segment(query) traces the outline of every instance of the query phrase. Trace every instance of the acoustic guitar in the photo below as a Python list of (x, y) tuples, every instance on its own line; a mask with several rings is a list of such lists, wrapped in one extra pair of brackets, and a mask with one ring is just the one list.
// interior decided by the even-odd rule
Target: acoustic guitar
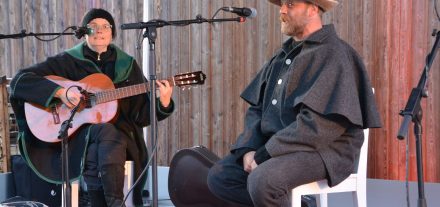
[[(70, 90), (75, 90), (79, 87), (86, 91), (83, 106), (79, 112), (75, 114), (70, 130), (68, 130), (68, 136), (74, 133), (82, 125), (88, 123), (96, 124), (97, 123), (105, 123), (110, 121), (116, 116), (117, 112), (118, 104), (117, 100), (128, 97), (145, 93), (149, 91), (149, 83), (145, 83), (119, 88), (115, 88), (110, 78), (103, 74), (99, 73), (94, 73), (78, 81), (73, 81), (57, 76), (46, 76), (45, 78), (52, 81), (65, 88), (74, 87)], [(27, 122), (30, 129), (34, 136), (43, 141), (48, 142), (60, 142), (58, 135), (62, 122), (70, 117), (71, 110), (65, 105), (60, 102), (48, 108), (31, 103), (25, 102), (25, 113)], [(167, 79), (171, 86), (188, 87), (192, 85), (202, 85), (207, 77), (201, 70), (196, 72), (184, 73), (176, 75)]]

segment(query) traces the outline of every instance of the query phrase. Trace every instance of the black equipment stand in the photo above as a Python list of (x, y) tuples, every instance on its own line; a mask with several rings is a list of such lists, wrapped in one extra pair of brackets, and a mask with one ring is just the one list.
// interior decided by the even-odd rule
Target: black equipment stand
[(22, 30), (21, 33), (13, 34), (8, 35), (0, 34), (0, 39), (5, 39), (9, 38), (14, 39), (23, 38), (29, 36), (46, 36), (63, 35), (73, 35), (76, 33), (65, 33), (67, 32), (59, 33), (26, 33), (26, 30)]
[[(147, 37), (149, 40), (149, 65), (148, 70), (150, 89), (150, 127), (150, 134), (152, 146), (156, 145), (157, 130), (156, 107), (156, 82), (157, 78), (156, 73), (156, 62), (155, 45), (155, 41), (157, 37), (157, 26), (149, 26), (145, 31), (143, 37)], [(153, 206), (158, 206), (158, 194), (157, 196), (158, 189), (157, 178), (158, 180), (157, 169), (157, 157), (155, 152), (152, 152), (152, 177), (153, 181), (152, 185), (153, 195)]]
[(404, 110), (401, 110), (399, 114), (404, 117), (404, 119), (399, 130), (397, 138), (401, 140), (406, 139), (408, 132), (408, 128), (411, 121), (414, 122), (414, 131), (416, 142), (416, 153), (417, 167), (418, 189), (418, 207), (426, 207), (427, 205), (424, 192), (424, 186), (422, 156), (422, 127), (421, 123), (423, 114), (422, 109), (420, 105), (421, 99), (428, 97), (427, 89), (426, 89), (429, 71), (434, 60), (439, 47), (440, 35), (440, 31), (434, 30), (432, 36), (436, 36), (435, 42), (431, 51), (428, 55), (426, 59), (426, 63), (421, 77), (416, 88), (413, 88), (406, 105)]
[(66, 207), (71, 207), (72, 202), (71, 201), (71, 187), (69, 174), (69, 170), (68, 141), (68, 129), (72, 127), (71, 122), (72, 124), (73, 118), (74, 116), (82, 104), (84, 99), (82, 97), (81, 99), (77, 106), (74, 107), (71, 111), (71, 113), (69, 119), (65, 120), (62, 124), (59, 132), (58, 139), (61, 139), (62, 149), (62, 154), (61, 152), (62, 160), (62, 177), (63, 187), (62, 191), (63, 199), (63, 206)]
[[(220, 19), (205, 19), (198, 15), (196, 19), (188, 20), (169, 21), (159, 20), (153, 20), (145, 22), (122, 24), (121, 27), (122, 30), (135, 29), (146, 29), (143, 36), (149, 39), (149, 67), (148, 71), (150, 88), (150, 129), (151, 129), (150, 133), (152, 146), (156, 145), (157, 130), (156, 107), (156, 84), (155, 82), (157, 78), (156, 73), (156, 64), (155, 45), (155, 41), (157, 37), (157, 28), (165, 26), (184, 26), (195, 23), (199, 24), (207, 22), (209, 23), (230, 21), (243, 22), (247, 18), (243, 17)], [(153, 156), (152, 159), (152, 207), (158, 207), (158, 189), (157, 166), (157, 151), (153, 151), (151, 156)]]
[[(68, 120), (65, 120), (62, 124), (59, 132), (58, 139), (61, 139), (61, 143), (62, 171), (62, 178), (63, 186), (62, 190), (63, 194), (63, 205), (66, 207), (71, 207), (71, 188), (69, 174), (68, 149), (68, 129), (71, 128), (71, 123), (75, 114), (81, 106), (84, 100), (82, 97), (80, 101), (71, 111), (71, 114)], [(28, 33), (23, 29), (20, 33), (7, 35), (0, 34), (0, 39), (17, 39), (32, 36), (36, 37), (41, 36), (51, 36), (58, 35), (56, 36), (67, 35), (73, 35), (77, 36), (79, 31), (77, 26), (70, 26), (66, 30), (70, 28), (76, 31), (73, 33), (69, 32), (53, 33), (31, 33), (33, 32)], [(78, 89), (82, 90), (81, 88)]]

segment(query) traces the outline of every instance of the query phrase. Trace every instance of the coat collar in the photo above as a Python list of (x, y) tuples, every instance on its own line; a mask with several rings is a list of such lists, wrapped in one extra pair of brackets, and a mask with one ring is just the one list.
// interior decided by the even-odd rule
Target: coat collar
[[(308, 37), (304, 40), (302, 42), (310, 44), (317, 43), (322, 43), (328, 36), (336, 34), (334, 26), (331, 24), (327, 25), (323, 25), (323, 27), (319, 30), (313, 33)], [(284, 42), (281, 48), (283, 52), (287, 54), (288, 53), (295, 47), (292, 46), (298, 46), (299, 44), (292, 37), (290, 38)]]
[[(108, 47), (111, 47), (115, 49), (117, 54), (117, 57), (115, 67), (115, 77), (113, 81), (114, 83), (118, 83), (126, 80), (128, 77), (133, 67), (134, 58), (130, 56), (126, 53), (124, 52), (116, 46), (112, 44)], [(92, 65), (94, 67), (99, 71), (100, 71), (96, 64), (89, 60), (85, 58), (83, 52), (84, 42), (83, 42), (79, 44), (67, 50), (66, 49), (66, 53), (72, 56), (76, 59), (87, 62), (87, 63)]]

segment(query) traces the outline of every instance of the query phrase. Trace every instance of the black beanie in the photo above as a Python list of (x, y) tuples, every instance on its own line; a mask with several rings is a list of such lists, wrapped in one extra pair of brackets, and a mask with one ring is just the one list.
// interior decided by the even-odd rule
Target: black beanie
[(86, 25), (94, 19), (99, 18), (101, 18), (106, 19), (112, 26), (112, 37), (115, 38), (116, 36), (116, 31), (114, 19), (110, 13), (103, 9), (92, 8), (89, 12), (88, 11), (85, 15), (82, 20), (82, 26), (88, 26)]

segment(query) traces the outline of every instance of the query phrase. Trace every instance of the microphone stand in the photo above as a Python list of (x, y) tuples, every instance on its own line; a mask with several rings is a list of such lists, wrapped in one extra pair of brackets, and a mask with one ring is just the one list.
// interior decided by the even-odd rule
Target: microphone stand
[(229, 18), (215, 19), (206, 19), (202, 17), (199, 15), (197, 15), (196, 19), (184, 20), (170, 21), (166, 21), (158, 19), (151, 20), (147, 22), (130, 23), (126, 24), (122, 24), (121, 27), (122, 30), (133, 29), (147, 29), (151, 27), (160, 28), (160, 27), (169, 26), (185, 26), (191, 24), (198, 23), (196, 24), (207, 23), (226, 22), (230, 21), (241, 22), (245, 22), (246, 18), (244, 17)]
[[(156, 102), (156, 82), (157, 78), (156, 73), (156, 66), (155, 41), (157, 37), (157, 27), (153, 26), (149, 26), (145, 31), (143, 37), (147, 37), (149, 41), (149, 67), (148, 72), (149, 76), (150, 92), (150, 134), (152, 146), (155, 146), (157, 139), (156, 140), (157, 135)], [(157, 196), (158, 189), (157, 178), (158, 180), (157, 171), (157, 155), (156, 151), (153, 151), (151, 157), (152, 155), (152, 177), (153, 181), (152, 185), (153, 195), (153, 205), (151, 206), (158, 207), (158, 194)]]
[(426, 64), (424, 70), (416, 88), (413, 88), (406, 105), (404, 110), (401, 110), (399, 114), (404, 117), (404, 119), (399, 130), (397, 138), (402, 140), (407, 137), (408, 129), (410, 121), (414, 122), (414, 131), (416, 142), (416, 151), (418, 186), (418, 207), (427, 207), (424, 191), (424, 186), (422, 156), (422, 127), (421, 123), (423, 114), (420, 104), (422, 98), (428, 97), (426, 87), (429, 71), (434, 60), (439, 47), (440, 37), (440, 31), (434, 30), (432, 36), (436, 36), (435, 42), (431, 51), (428, 55), (426, 59)]
[(29, 32), (31, 33), (26, 33), (26, 30), (23, 29), (21, 32), (22, 33), (12, 34), (8, 35), (0, 34), (0, 39), (4, 39), (8, 38), (15, 39), (23, 38), (29, 36), (45, 36), (62, 35), (73, 35), (76, 33), (65, 33), (67, 32), (59, 33), (35, 33)]
[[(62, 189), (63, 201), (63, 206), (67, 207), (71, 207), (72, 204), (71, 199), (71, 188), (69, 174), (69, 170), (68, 147), (68, 129), (71, 128), (71, 124), (74, 116), (78, 110), (81, 106), (85, 98), (81, 98), (79, 104), (71, 110), (71, 114), (68, 120), (65, 120), (62, 124), (58, 135), (58, 139), (61, 139), (61, 154), (62, 180), (63, 185)], [(74, 33), (70, 32), (52, 33), (34, 33), (32, 32), (28, 33), (23, 29), (20, 33), (5, 35), (0, 33), (0, 39), (18, 39), (23, 38), (29, 36), (35, 36), (33, 37), (42, 36), (51, 36), (58, 35), (56, 36), (67, 35), (77, 35), (77, 31)], [(77, 27), (71, 26), (64, 31), (70, 28), (77, 30)]]
[(62, 147), (62, 177), (63, 187), (62, 191), (63, 199), (63, 206), (67, 207), (71, 207), (71, 188), (69, 174), (69, 169), (68, 148), (68, 129), (72, 127), (72, 124), (73, 118), (76, 113), (82, 104), (82, 103), (84, 99), (82, 98), (81, 97), (80, 101), (77, 106), (74, 107), (71, 111), (71, 113), (69, 119), (65, 120), (62, 124), (59, 132), (58, 139), (61, 139)]
[[(124, 24), (120, 25), (122, 30), (133, 29), (146, 29), (143, 35), (144, 39), (146, 36), (149, 40), (149, 69), (148, 69), (150, 89), (150, 123), (151, 128), (150, 132), (151, 140), (152, 144), (158, 144), (155, 143), (157, 135), (156, 102), (156, 66), (155, 41), (157, 37), (157, 28), (170, 25), (175, 26), (183, 26), (195, 23), (201, 24), (199, 23), (209, 22), (207, 23), (220, 22), (231, 21), (244, 22), (246, 18), (242, 17), (222, 19), (205, 19), (198, 15), (197, 15), (196, 19), (188, 20), (169, 21), (159, 20), (152, 20), (148, 22), (144, 22)], [(158, 207), (158, 188), (157, 165), (157, 151), (153, 151), (151, 157), (152, 155), (152, 192), (153, 196), (152, 201), (152, 207)]]

